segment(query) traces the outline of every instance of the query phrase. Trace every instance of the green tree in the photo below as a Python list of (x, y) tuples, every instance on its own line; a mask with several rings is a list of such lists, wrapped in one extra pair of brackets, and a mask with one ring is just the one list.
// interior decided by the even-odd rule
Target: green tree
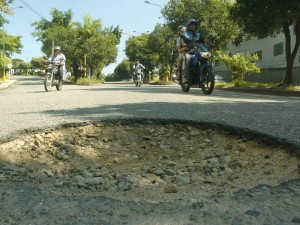
[[(283, 31), (285, 38), (286, 65), (286, 72), (283, 84), (288, 85), (293, 84), (293, 67), (294, 61), (299, 49), (300, 41), (300, 4), (299, 0), (250, 0), (237, 0), (231, 12), (232, 16), (240, 25), (244, 31), (246, 33), (252, 36), (256, 36), (260, 37), (271, 36)], [(289, 27), (294, 24), (293, 28), (296, 36), (296, 41), (293, 50), (291, 44), (291, 32)]]
[(100, 77), (104, 67), (115, 61), (117, 54), (117, 46), (120, 41), (120, 36), (119, 27), (104, 28), (100, 20), (92, 20), (89, 15), (85, 15), (83, 23), (78, 23), (72, 22), (72, 11), (70, 10), (63, 12), (53, 9), (51, 12), (52, 20), (48, 21), (44, 19), (38, 22), (33, 23), (33, 26), (36, 26), (35, 31), (33, 34), (43, 44), (42, 49), (46, 55), (50, 55), (53, 41), (54, 41), (56, 45), (60, 45), (64, 54), (66, 55), (67, 61), (67, 69), (72, 71), (72, 73), (75, 77), (75, 81), (81, 75), (79, 69), (84, 66), (86, 61), (91, 74)]
[[(149, 79), (148, 78), (149, 71), (152, 71), (155, 65), (157, 65), (158, 59), (158, 53), (153, 53), (153, 51), (149, 48), (148, 44), (149, 34), (140, 34), (142, 35), (132, 37), (128, 39), (125, 43), (126, 47), (125, 48), (125, 53), (129, 60), (132, 64), (133, 66), (134, 60), (138, 58), (142, 64), (146, 67), (145, 72), (145, 79)], [(131, 69), (131, 73), (133, 72)]]
[(21, 59), (12, 59), (12, 62), (13, 68), (18, 68), (20, 63), (25, 61)]
[(154, 30), (149, 36), (149, 38), (147, 43), (147, 47), (148, 51), (154, 55), (156, 54), (158, 56), (157, 60), (157, 67), (158, 65), (160, 69), (159, 71), (160, 79), (166, 80), (168, 79), (170, 74), (171, 74), (170, 68), (172, 68), (174, 63), (174, 61), (172, 57), (172, 51), (174, 48), (174, 39), (175, 41), (174, 32), (169, 28), (171, 27), (164, 26), (157, 24)]
[(142, 34), (142, 35), (130, 37), (125, 43), (126, 47), (125, 48), (125, 53), (126, 55), (129, 59), (129, 61), (133, 62), (138, 58), (142, 61), (144, 62), (144, 57), (149, 53), (150, 53), (148, 48), (147, 47), (147, 43), (149, 36), (148, 34)]
[(132, 75), (131, 70), (131, 65), (130, 61), (129, 61), (125, 59), (125, 61), (124, 59), (121, 63), (120, 62), (117, 66), (114, 71), (116, 81), (117, 80), (125, 80), (130, 79)]
[(111, 63), (114, 63), (117, 56), (118, 51), (117, 46), (120, 42), (120, 38), (121, 36), (118, 27), (114, 28), (104, 28), (102, 24), (101, 20), (92, 20), (87, 14), (84, 18), (83, 24), (77, 23), (75, 24), (75, 28), (77, 29), (79, 37), (78, 49), (82, 50), (82, 55), (81, 59), (86, 58), (88, 64), (91, 69), (92, 74), (98, 76), (102, 73), (103, 68)]
[(105, 78), (105, 81), (109, 81), (107, 82), (112, 81), (117, 81), (117, 79), (114, 73), (112, 73), (108, 74)]
[[(70, 28), (72, 24), (72, 14), (73, 14), (71, 10), (69, 10), (65, 12), (59, 11), (60, 10), (53, 8), (50, 12), (52, 19), (53, 20), (49, 21), (44, 18), (43, 18), (39, 21), (32, 23), (32, 27), (33, 25), (35, 27), (35, 31), (32, 33), (33, 37), (36, 37), (38, 41), (42, 42), (42, 50), (44, 54), (49, 55), (50, 55), (53, 50), (53, 41), (56, 45), (59, 42), (55, 39), (53, 39), (53, 35), (50, 34), (56, 31), (55, 33), (60, 33), (64, 32), (59, 30), (62, 28)], [(53, 32), (49, 32), (50, 29)]]
[(4, 13), (5, 14), (12, 15), (13, 13), (13, 12), (9, 7), (9, 5), (13, 3), (15, 1), (13, 0), (0, 0), (0, 25), (2, 26), (5, 21), (8, 22), (5, 19)]
[(21, 69), (30, 69), (31, 65), (32, 64), (22, 61), (24, 62), (20, 62), (18, 68)]
[(25, 74), (29, 72), (27, 71), (31, 68), (31, 64), (24, 61), (20, 59), (13, 59), (12, 62), (13, 66), (16, 70), (15, 71), (16, 74)]
[(33, 57), (30, 63), (32, 67), (32, 68), (39, 69), (44, 69), (47, 61), (47, 58), (43, 57)]
[[(1, 52), (0, 50), (1, 56), (4, 55), (4, 58), (5, 64), (8, 64), (10, 61), (11, 56), (15, 53), (20, 53), (23, 46), (21, 43), (21, 36), (13, 36), (6, 33), (4, 34), (5, 38), (5, 52), (4, 54), (2, 53), (3, 49), (1, 47)], [(2, 57), (1, 58), (1, 65), (3, 65), (3, 57)], [(4, 36), (1, 34), (3, 31), (3, 30), (0, 32), (1, 36), (2, 37)], [(1, 42), (2, 44), (2, 39)]]
[(162, 13), (164, 17), (165, 17), (167, 21), (167, 25), (175, 32), (177, 33), (177, 27), (180, 25), (185, 25), (189, 19), (201, 19), (202, 17), (202, 13), (201, 15), (203, 4), (201, 1), (197, 0), (170, 0), (167, 5), (163, 8)]
[[(13, 53), (19, 53), (21, 52), (21, 48), (23, 47), (21, 43), (21, 36), (13, 36), (6, 33), (6, 31), (3, 35), (4, 29), (2, 29), (0, 34), (3, 39), (4, 36), (5, 40), (5, 43), (4, 41), (5, 47), (5, 51), (3, 55), (2, 48), (0, 54), (4, 56), (4, 60), (5, 64), (9, 63), (10, 61), (10, 57), (11, 57)], [(10, 22), (6, 19), (5, 18), (6, 14), (11, 15), (15, 13), (10, 9), (9, 5), (13, 3), (15, 1), (11, 0), (0, 0), (0, 26), (3, 27), (5, 23), (9, 23)], [(1, 57), (1, 65), (3, 65), (3, 57)], [(1, 40), (1, 44), (2, 42), (4, 40)]]

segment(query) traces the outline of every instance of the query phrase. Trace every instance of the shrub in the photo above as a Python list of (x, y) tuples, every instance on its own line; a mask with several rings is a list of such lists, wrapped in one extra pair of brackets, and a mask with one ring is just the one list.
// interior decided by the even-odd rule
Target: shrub
[(76, 82), (76, 84), (81, 85), (91, 85), (102, 84), (103, 82), (104, 81), (99, 79), (93, 78), (94, 79), (83, 78), (79, 78)]
[(242, 53), (238, 53), (232, 56), (231, 56), (227, 53), (219, 51), (218, 50), (217, 54), (218, 59), (226, 65), (228, 69), (232, 72), (234, 81), (235, 80), (240, 80), (240, 81), (244, 80), (245, 76), (252, 73), (260, 73), (260, 69), (257, 65), (257, 60), (258, 62), (259, 58), (257, 54), (250, 55), (248, 52), (246, 56)]

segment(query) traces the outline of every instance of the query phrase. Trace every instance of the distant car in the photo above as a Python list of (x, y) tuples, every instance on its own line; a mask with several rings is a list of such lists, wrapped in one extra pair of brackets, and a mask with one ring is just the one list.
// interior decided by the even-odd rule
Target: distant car
[(220, 76), (222, 75), (215, 74), (215, 82), (221, 83), (225, 83), (224, 77)]

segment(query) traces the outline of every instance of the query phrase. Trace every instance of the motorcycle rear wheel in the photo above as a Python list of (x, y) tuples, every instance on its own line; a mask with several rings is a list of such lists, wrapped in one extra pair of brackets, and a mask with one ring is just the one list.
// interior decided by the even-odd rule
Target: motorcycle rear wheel
[(46, 92), (50, 92), (52, 87), (52, 78), (51, 74), (46, 74), (45, 76), (44, 83), (44, 87)]
[(207, 95), (210, 95), (213, 91), (215, 83), (215, 80), (212, 68), (206, 68), (205, 70), (204, 68), (203, 74), (201, 76), (200, 86), (202, 90), (203, 93)]

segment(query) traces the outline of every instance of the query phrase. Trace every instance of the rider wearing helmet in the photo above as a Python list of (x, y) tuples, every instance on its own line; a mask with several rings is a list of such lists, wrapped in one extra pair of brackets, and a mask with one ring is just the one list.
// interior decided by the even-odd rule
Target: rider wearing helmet
[(66, 71), (65, 64), (66, 59), (65, 55), (61, 52), (61, 47), (59, 46), (55, 46), (54, 51), (50, 57), (49, 60), (50, 62), (57, 63), (60, 65), (59, 70), (59, 76), (61, 81), (64, 80), (64, 75)]
[[(187, 32), (185, 33), (185, 37), (187, 42), (204, 42), (204, 38), (202, 34), (199, 32), (197, 32), (198, 27), (197, 20), (193, 19), (191, 19), (187, 22), (186, 26), (187, 28)], [(186, 78), (187, 74), (189, 70), (189, 66), (191, 58), (191, 56), (189, 53), (185, 53), (185, 63), (183, 63), (183, 67), (184, 67), (182, 72), (183, 76), (182, 82), (184, 83), (187, 81)]]

